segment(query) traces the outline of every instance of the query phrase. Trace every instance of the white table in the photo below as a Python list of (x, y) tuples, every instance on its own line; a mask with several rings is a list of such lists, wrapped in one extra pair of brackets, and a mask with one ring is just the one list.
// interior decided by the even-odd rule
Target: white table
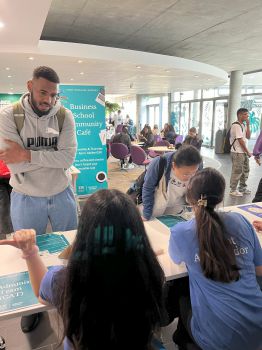
[(151, 151), (162, 153), (173, 152), (175, 151), (175, 148), (174, 147), (160, 146), (151, 146), (153, 147), (148, 147), (148, 150)]
[[(170, 229), (157, 219), (155, 219), (148, 221), (144, 222), (145, 226), (149, 239), (154, 251), (157, 251), (161, 249), (165, 252), (161, 255), (157, 257), (159, 261), (165, 274), (166, 280), (171, 280), (187, 276), (187, 270), (185, 264), (183, 263), (179, 265), (174, 263), (169, 256), (168, 252), (168, 248), (170, 233)], [(238, 206), (225, 207), (223, 210), (227, 212), (232, 211), (237, 212), (241, 214), (247, 218), (251, 223), (255, 220), (262, 220), (262, 217), (261, 219), (255, 215), (239, 209), (242, 205)], [(262, 232), (257, 233), (261, 246), (262, 246)], [(262, 202), (258, 203), (253, 203), (261, 207), (262, 211)]]
[[(187, 276), (187, 271), (184, 264), (176, 265), (170, 258), (168, 254), (168, 246), (170, 233), (170, 229), (157, 219), (155, 219), (145, 222), (144, 222), (147, 234), (154, 251), (163, 250), (163, 254), (158, 256), (158, 259), (164, 271), (165, 275), (167, 281)], [(16, 248), (9, 246), (0, 246), (0, 276), (4, 276), (20, 272), (27, 271), (26, 262), (21, 257), (21, 252)], [(8, 312), (0, 313), (0, 320), (40, 312), (51, 308), (38, 303), (29, 307)], [(46, 266), (59, 265), (65, 263), (60, 259), (58, 258), (58, 254), (47, 254), (42, 257)], [(223, 208), (226, 211), (233, 211), (241, 213), (243, 215), (251, 222), (260, 218), (250, 213), (243, 211), (236, 206)], [(63, 234), (70, 243), (73, 242), (76, 232), (75, 230), (56, 234)], [(258, 237), (262, 246), (262, 233), (258, 233)], [(262, 208), (262, 203), (255, 203), (258, 205)]]
[[(0, 246), (0, 277), (21, 272), (27, 271), (27, 266), (25, 260), (21, 258), (21, 251), (18, 249), (11, 246), (4, 245)], [(46, 306), (39, 303), (25, 308), (9, 311), (11, 312), (0, 313), (0, 320), (7, 319), (24, 315), (27, 315), (51, 309), (51, 307)], [(63, 265), (64, 261), (58, 258), (59, 253), (55, 254), (43, 254), (42, 258), (46, 266)], [(75, 229), (74, 231), (68, 231), (61, 233), (56, 234), (62, 234), (65, 236), (69, 243), (73, 242), (76, 233)]]

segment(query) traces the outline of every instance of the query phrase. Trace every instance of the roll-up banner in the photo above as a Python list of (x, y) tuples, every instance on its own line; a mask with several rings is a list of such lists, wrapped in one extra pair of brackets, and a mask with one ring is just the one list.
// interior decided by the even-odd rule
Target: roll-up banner
[(105, 100), (104, 87), (100, 86), (65, 85), (60, 85), (60, 89), (61, 101), (64, 106), (72, 111), (75, 121), (78, 146), (76, 157), (74, 165), (80, 172), (78, 176), (76, 190), (78, 196), (86, 196), (102, 188), (107, 188), (107, 163), (106, 140), (105, 109)]

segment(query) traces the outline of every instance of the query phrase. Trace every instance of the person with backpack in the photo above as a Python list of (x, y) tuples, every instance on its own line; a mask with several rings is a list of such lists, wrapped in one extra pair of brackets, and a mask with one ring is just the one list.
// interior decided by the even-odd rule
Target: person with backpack
[(56, 307), (63, 323), (63, 329), (64, 349), (113, 350), (151, 350), (156, 349), (153, 337), (154, 331), (159, 330), (164, 314), (164, 308), (163, 304), (165, 279), (164, 274), (147, 237), (144, 226), (136, 206), (128, 196), (117, 190), (99, 190), (87, 198), (80, 218), (77, 232), (67, 266), (55, 266), (48, 269), (43, 264), (36, 245), (34, 230), (21, 230), (15, 233), (13, 242), (8, 241), (22, 250), (22, 256), (26, 261), (33, 290), (41, 303)]
[[(8, 106), (0, 111), (0, 157), (9, 167), (11, 174), (10, 184), (13, 188), (11, 195), (11, 218), (13, 227), (15, 231), (22, 229), (34, 229), (37, 235), (46, 233), (48, 221), (50, 221), (53, 231), (63, 231), (77, 229), (77, 209), (74, 194), (70, 184), (68, 170), (74, 161), (77, 147), (74, 118), (70, 110), (63, 108), (60, 102), (58, 91), (59, 78), (56, 72), (50, 67), (41, 66), (34, 70), (32, 79), (27, 82), (28, 92), (22, 96), (18, 104)], [(27, 317), (22, 317), (22, 332), (28, 332), (35, 328), (39, 320), (38, 313)]]
[[(238, 121), (233, 123), (230, 130), (230, 141), (232, 164), (232, 168), (230, 182), (230, 195), (236, 197), (240, 197), (246, 194), (250, 194), (251, 192), (247, 187), (246, 181), (247, 181), (249, 174), (249, 159), (252, 155), (247, 148), (246, 143), (246, 139), (250, 139), (250, 131), (249, 114), (248, 110), (244, 108), (240, 108), (237, 112), (237, 117)], [(239, 188), (237, 189), (238, 184)]]
[(144, 220), (149, 220), (154, 217), (169, 214), (173, 214), (173, 215), (181, 213), (186, 203), (185, 194), (189, 179), (195, 174), (202, 160), (199, 151), (194, 146), (186, 145), (181, 147), (175, 152), (166, 153), (163, 157), (165, 160), (165, 166), (162, 171), (162, 174), (159, 174), (159, 168), (161, 161), (161, 157), (157, 157), (152, 160), (145, 175), (142, 191), (142, 204), (143, 202), (142, 215)]
[(185, 263), (188, 270), (190, 291), (179, 296), (179, 325), (173, 336), (173, 340), (181, 349), (188, 348), (185, 343), (196, 343), (201, 349), (216, 350), (238, 350), (242, 349), (257, 350), (262, 350), (262, 292), (255, 276), (262, 276), (262, 251), (259, 240), (250, 222), (245, 219), (241, 214), (232, 212), (219, 212), (214, 209), (224, 200), (225, 184), (225, 179), (216, 169), (206, 168), (199, 172), (190, 180), (187, 190), (187, 199), (193, 207), (195, 218), (187, 222), (179, 223), (171, 229), (169, 245), (169, 255), (176, 264)]
[(0, 160), (0, 239), (4, 239), (6, 235), (14, 231), (13, 230), (13, 229), (11, 221), (10, 212), (10, 196), (12, 189), (12, 188), (9, 183), (10, 179), (10, 171), (3, 161)]

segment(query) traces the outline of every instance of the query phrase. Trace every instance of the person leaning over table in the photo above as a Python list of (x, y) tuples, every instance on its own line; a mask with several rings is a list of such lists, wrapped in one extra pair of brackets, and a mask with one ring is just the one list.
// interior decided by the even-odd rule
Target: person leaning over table
[(166, 161), (164, 174), (157, 188), (157, 185), (159, 170), (160, 157), (156, 157), (151, 162), (146, 173), (142, 191), (142, 216), (144, 220), (149, 220), (154, 217), (172, 213), (173, 215), (181, 213), (185, 204), (186, 204), (185, 195), (189, 179), (195, 174), (202, 160), (199, 151), (193, 146), (181, 146), (176, 152), (171, 152), (167, 153), (163, 156)]
[(44, 265), (39, 254), (34, 230), (22, 230), (15, 233), (13, 241), (5, 242), (16, 246), (22, 250), (22, 256), (26, 261), (33, 290), (41, 303), (55, 306), (62, 319), (64, 327), (64, 350), (80, 349), (97, 350), (113, 349), (118, 350), (153, 350), (152, 342), (156, 342), (152, 333), (159, 328), (162, 321), (163, 311), (163, 298), (164, 274), (148, 240), (142, 220), (136, 206), (128, 196), (117, 190), (99, 190), (87, 199), (80, 218), (78, 229), (67, 266), (57, 266), (47, 269)]
[(194, 342), (204, 350), (262, 350), (262, 292), (257, 282), (256, 276), (262, 276), (262, 251), (259, 240), (250, 222), (242, 214), (231, 212), (217, 212), (214, 208), (223, 201), (225, 190), (225, 179), (216, 169), (206, 168), (194, 176), (189, 182), (186, 195), (189, 202), (193, 207), (195, 218), (186, 222), (179, 223), (171, 229), (169, 248), (169, 255), (176, 264), (185, 263), (189, 277), (190, 290), (179, 297), (179, 307), (180, 311), (178, 325), (173, 337), (174, 342), (183, 348), (187, 342)]

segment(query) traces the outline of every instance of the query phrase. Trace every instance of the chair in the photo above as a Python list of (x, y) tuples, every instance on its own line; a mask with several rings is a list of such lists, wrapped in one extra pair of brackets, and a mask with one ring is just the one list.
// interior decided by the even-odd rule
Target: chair
[(183, 141), (183, 137), (184, 139), (183, 135), (177, 135), (176, 139), (175, 140), (175, 145), (179, 144), (177, 143), (182, 143)]
[(122, 165), (124, 162), (125, 158), (129, 156), (130, 154), (128, 147), (124, 144), (120, 143), (112, 143), (111, 146), (111, 155), (115, 158), (120, 160), (121, 162), (121, 168), (122, 170)]
[(131, 155), (133, 163), (137, 165), (144, 165), (146, 169), (146, 166), (151, 162), (149, 161), (151, 160), (147, 159), (147, 155), (145, 151), (140, 147), (138, 146), (132, 145), (131, 148)]
[(166, 140), (163, 140), (156, 142), (155, 146), (165, 146), (169, 147), (170, 145), (170, 143)]

